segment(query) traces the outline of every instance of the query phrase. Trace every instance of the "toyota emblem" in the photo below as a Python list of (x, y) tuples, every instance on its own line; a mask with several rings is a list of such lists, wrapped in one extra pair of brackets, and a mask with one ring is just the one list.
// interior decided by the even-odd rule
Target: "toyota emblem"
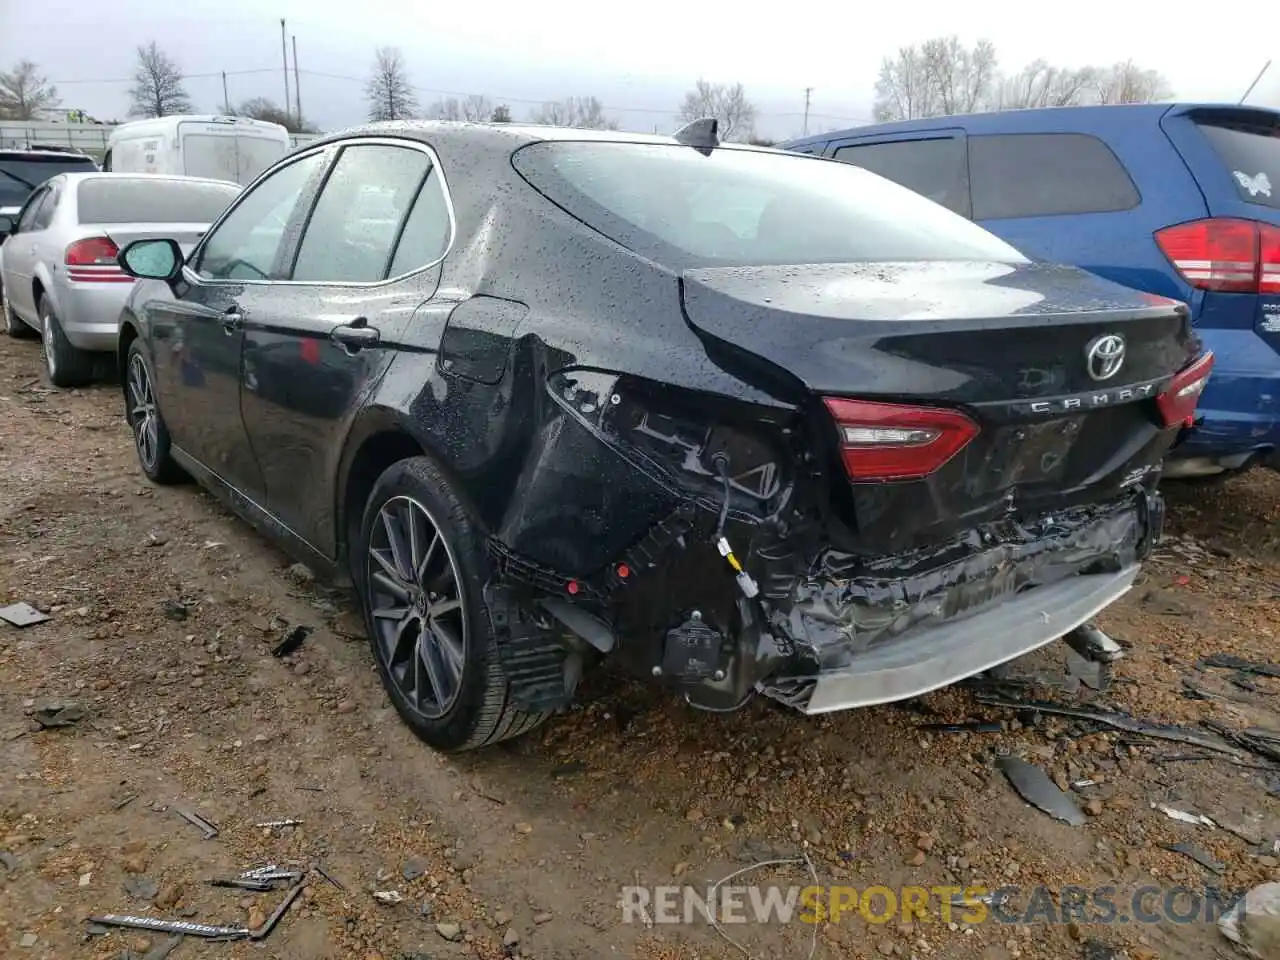
[(1117, 374), (1123, 366), (1126, 350), (1124, 339), (1120, 335), (1106, 334), (1096, 338), (1086, 347), (1086, 362), (1089, 375), (1095, 382), (1109, 379)]

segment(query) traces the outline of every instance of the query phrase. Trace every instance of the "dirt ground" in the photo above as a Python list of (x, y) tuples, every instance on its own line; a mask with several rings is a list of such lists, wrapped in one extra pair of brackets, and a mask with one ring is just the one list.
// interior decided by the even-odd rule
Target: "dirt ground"
[[(115, 385), (60, 392), (45, 387), (36, 343), (3, 342), (0, 357), (0, 605), (25, 599), (52, 617), (22, 630), (0, 623), (0, 955), (37, 958), (139, 958), (168, 938), (156, 933), (94, 930), (89, 915), (127, 913), (256, 926), (284, 895), (214, 888), (207, 880), (265, 863), (321, 864), (342, 888), (313, 873), (300, 899), (262, 943), (182, 941), (172, 957), (397, 960), (436, 958), (717, 958), (743, 955), (709, 926), (623, 923), (618, 899), (623, 885), (709, 884), (758, 861), (807, 855), (822, 884), (1020, 887), (1007, 908), (1016, 916), (1041, 883), (1057, 893), (1063, 885), (1114, 886), (1125, 918), (1129, 892), (1146, 885), (1242, 890), (1280, 876), (1278, 774), (1222, 759), (1181, 743), (1139, 738), (1078, 721), (979, 705), (970, 689), (948, 689), (911, 705), (809, 719), (759, 701), (733, 716), (706, 715), (645, 687), (602, 676), (591, 681), (593, 699), (516, 744), (464, 758), (440, 758), (399, 724), (380, 687), (347, 599), (333, 595), (195, 487), (156, 489), (139, 474)], [(1135, 590), (1099, 622), (1128, 648), (1108, 690), (1042, 689), (1038, 694), (1081, 705), (1091, 698), (1156, 721), (1280, 728), (1280, 680), (1195, 665), (1213, 652), (1273, 661), (1280, 629), (1280, 475), (1255, 473), (1217, 487), (1169, 487), (1171, 533)], [(830, 924), (742, 924), (723, 927), (751, 956), (1011, 958), (1199, 958), (1236, 955), (1211, 922), (960, 922), (934, 902), (927, 920), (870, 922), (855, 911)], [(1016, 795), (996, 763), (1007, 753), (1038, 764), (1075, 794), (1088, 822), (1075, 826), (1049, 817)], [(1062, 683), (1066, 648), (1058, 643), (1014, 668)], [(808, 867), (787, 864), (749, 872), (733, 883), (808, 884)], [(88, 715), (64, 728), (42, 729), (36, 711), (71, 702)], [(279, 659), (270, 652), (290, 624), (316, 628), (295, 654)], [(1003, 720), (996, 732), (931, 732), (924, 723)], [(1220, 875), (1164, 845), (1186, 841), (1222, 863)], [(1175, 822), (1152, 804), (1208, 815), (1219, 828)], [(210, 840), (175, 810), (191, 809), (220, 827)], [(300, 819), (296, 827), (257, 828), (259, 821)], [(382, 903), (373, 892), (396, 891), (400, 902)]]

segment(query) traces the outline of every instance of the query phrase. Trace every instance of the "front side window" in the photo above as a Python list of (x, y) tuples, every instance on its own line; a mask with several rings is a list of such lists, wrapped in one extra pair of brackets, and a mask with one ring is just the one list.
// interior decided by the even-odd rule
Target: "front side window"
[(834, 159), (856, 165), (902, 185), (962, 215), (969, 215), (969, 190), (965, 144), (963, 139), (955, 137), (934, 138), (858, 144), (838, 148), (833, 155)]
[(194, 268), (201, 278), (220, 280), (258, 280), (277, 279), (273, 274), (287, 228), (295, 213), (295, 209), (308, 184), (319, 172), (324, 162), (325, 152), (317, 152), (289, 164), (256, 185), (212, 232), (199, 252)]
[(376, 282), (387, 278), (394, 248), (402, 226), (431, 168), (430, 156), (415, 148), (376, 144), (348, 145), (341, 153), (318, 198), (304, 232), (292, 274), (294, 281), (329, 282)]
[(544, 141), (520, 148), (512, 159), (517, 170), (534, 188), (575, 217), (624, 246), (671, 267), (804, 264), (877, 261), (970, 260), (1025, 262), (1026, 257), (985, 229), (906, 188), (856, 166), (789, 153), (774, 153), (731, 147), (714, 149), (709, 155), (681, 145), (598, 142)]

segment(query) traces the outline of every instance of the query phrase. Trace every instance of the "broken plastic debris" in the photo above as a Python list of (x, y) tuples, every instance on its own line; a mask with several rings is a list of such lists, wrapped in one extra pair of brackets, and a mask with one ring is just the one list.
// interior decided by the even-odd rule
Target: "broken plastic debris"
[(91, 923), (107, 926), (157, 931), (187, 935), (208, 939), (243, 939), (249, 936), (250, 931), (244, 927), (219, 926), (158, 917), (126, 915), (106, 914), (88, 918)]
[(1156, 809), (1172, 819), (1195, 825), (1204, 825), (1214, 829), (1217, 825), (1208, 817), (1198, 814), (1194, 814), (1183, 811), (1161, 804), (1151, 803), (1151, 808)]
[(1075, 826), (1083, 825), (1087, 819), (1071, 797), (1058, 788), (1041, 768), (1015, 757), (1005, 757), (1000, 759), (998, 764), (1013, 787), (1025, 800), (1051, 816)]
[(312, 632), (312, 627), (301, 625), (296, 625), (289, 630), (278, 645), (272, 651), (273, 656), (278, 658), (286, 656), (297, 650)]
[(218, 835), (219, 831), (218, 827), (214, 824), (206, 819), (190, 811), (174, 806), (174, 811), (185, 820), (203, 831), (205, 839), (212, 839)]
[(283, 819), (279, 820), (258, 822), (254, 826), (258, 828), (270, 829), (296, 826), (300, 825), (304, 822), (299, 819)]
[(88, 716), (85, 708), (78, 704), (68, 703), (51, 705), (38, 709), (34, 715), (35, 721), (42, 727), (46, 729), (69, 727)]
[(1243, 947), (1255, 958), (1265, 958), (1274, 956), (1275, 945), (1280, 941), (1280, 883), (1268, 882), (1252, 889), (1221, 917), (1218, 923), (1220, 932), (1229, 940)]
[(396, 904), (401, 903), (404, 899), (403, 895), (396, 890), (388, 890), (384, 891), (375, 891), (372, 896), (383, 904)]
[(19, 602), (0, 609), (0, 618), (14, 626), (21, 628), (48, 620), (51, 617), (25, 602)]
[(1191, 843), (1181, 842), (1164, 846), (1169, 851), (1179, 853), (1191, 859), (1212, 872), (1220, 874), (1225, 870), (1225, 864), (1215, 859), (1205, 851)]

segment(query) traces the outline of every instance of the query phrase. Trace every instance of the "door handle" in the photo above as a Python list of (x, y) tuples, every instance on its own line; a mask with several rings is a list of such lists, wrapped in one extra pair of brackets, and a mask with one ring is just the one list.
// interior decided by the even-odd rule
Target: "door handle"
[(359, 317), (349, 323), (335, 327), (330, 333), (330, 337), (349, 351), (353, 352), (368, 346), (378, 343), (380, 339), (380, 332), (375, 328), (369, 326), (367, 318)]
[(231, 335), (237, 332), (241, 327), (243, 320), (243, 316), (240, 312), (237, 306), (233, 305), (224, 312), (221, 319), (224, 331), (227, 335)]

